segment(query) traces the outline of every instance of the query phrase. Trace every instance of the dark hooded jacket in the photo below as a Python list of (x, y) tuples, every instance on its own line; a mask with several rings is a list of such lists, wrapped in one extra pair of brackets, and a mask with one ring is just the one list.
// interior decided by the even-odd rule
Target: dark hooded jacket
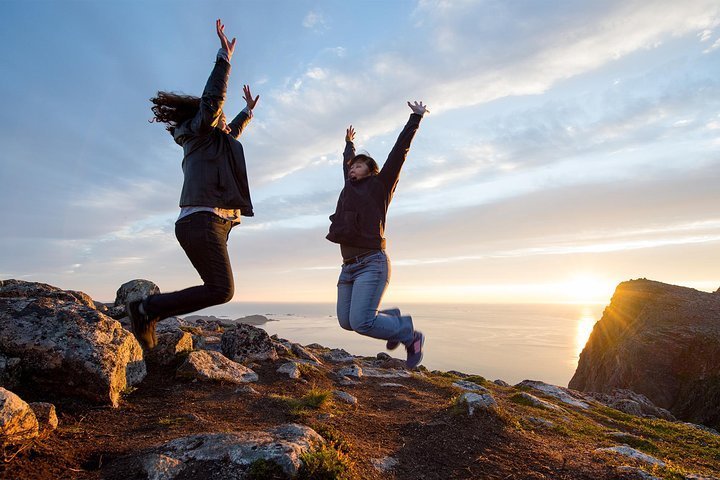
[(335, 243), (355, 247), (373, 249), (384, 249), (386, 244), (384, 233), (387, 211), (399, 179), (400, 172), (405, 161), (412, 141), (422, 119), (421, 115), (412, 113), (379, 173), (354, 181), (348, 178), (350, 164), (355, 155), (355, 148), (351, 141), (346, 142), (343, 158), (343, 171), (345, 179), (345, 185), (339, 196), (335, 213), (330, 216), (331, 223), (327, 239)]
[(180, 199), (180, 206), (202, 206), (229, 209), (240, 209), (242, 216), (254, 216), (249, 190), (245, 159), (242, 145), (237, 139), (250, 121), (250, 115), (244, 111), (237, 115), (228, 125), (232, 131), (228, 134), (217, 128), (225, 98), (231, 65), (219, 55), (201, 97), (199, 110), (194, 118), (186, 121), (177, 127), (172, 134), (176, 142), (183, 147), (184, 155), (182, 165), (184, 181)]

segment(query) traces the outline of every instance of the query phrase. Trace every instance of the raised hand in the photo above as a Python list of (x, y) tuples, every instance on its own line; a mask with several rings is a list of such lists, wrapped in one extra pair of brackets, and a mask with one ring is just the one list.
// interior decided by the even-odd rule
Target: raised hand
[(244, 85), (243, 88), (243, 95), (245, 100), (247, 104), (247, 108), (251, 110), (255, 107), (259, 100), (259, 95), (257, 95), (253, 100), (253, 97), (251, 93), (249, 85)]
[(236, 38), (233, 38), (229, 43), (224, 31), (224, 26), (219, 18), (216, 21), (216, 30), (221, 42), (221, 46), (228, 52), (228, 57), (232, 57), (236, 41)]
[(346, 128), (346, 132), (345, 141), (348, 142), (353, 142), (354, 140), (355, 133), (354, 129), (352, 125), (351, 124), (347, 130)]
[(424, 115), (425, 113), (429, 113), (429, 110), (426, 105), (423, 105), (422, 101), (418, 102), (419, 101), (416, 101), (412, 103), (409, 100), (407, 103), (408, 105), (415, 114)]

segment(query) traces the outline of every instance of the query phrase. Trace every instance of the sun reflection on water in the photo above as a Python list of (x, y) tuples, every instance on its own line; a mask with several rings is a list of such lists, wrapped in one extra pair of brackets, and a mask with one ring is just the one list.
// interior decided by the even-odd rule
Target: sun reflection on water
[(589, 308), (585, 308), (582, 313), (577, 323), (577, 327), (575, 341), (575, 356), (578, 357), (584, 348), (595, 324), (596, 320)]

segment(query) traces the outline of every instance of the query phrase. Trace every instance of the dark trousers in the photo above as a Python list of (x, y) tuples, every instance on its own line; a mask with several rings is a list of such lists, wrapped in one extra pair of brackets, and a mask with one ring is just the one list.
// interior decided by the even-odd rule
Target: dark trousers
[(175, 234), (186, 254), (204, 282), (202, 286), (195, 286), (174, 292), (148, 296), (143, 307), (149, 316), (163, 318), (185, 314), (230, 301), (234, 293), (234, 283), (231, 266), (227, 250), (227, 241), (233, 223), (209, 212), (198, 212), (179, 219), (175, 225)]

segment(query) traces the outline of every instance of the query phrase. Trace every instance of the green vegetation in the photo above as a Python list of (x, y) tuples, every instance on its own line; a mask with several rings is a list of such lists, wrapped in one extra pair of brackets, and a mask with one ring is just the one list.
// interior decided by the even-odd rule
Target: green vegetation
[(251, 464), (246, 474), (246, 478), (249, 480), (287, 480), (290, 478), (277, 463), (263, 459), (259, 459)]
[(344, 454), (349, 454), (352, 449), (352, 445), (342, 433), (336, 428), (327, 424), (318, 424), (313, 426), (313, 429), (320, 435), (321, 435), (326, 442), (326, 444)]
[(318, 410), (330, 403), (331, 391), (321, 389), (313, 388), (304, 395), (297, 399), (290, 397), (278, 395), (273, 395), (270, 397), (283, 403), (288, 407), (291, 414), (300, 416), (306, 414), (308, 410)]
[(317, 368), (311, 365), (300, 363), (298, 363), (298, 368), (302, 376), (307, 379), (316, 380), (325, 377), (325, 374)]
[(521, 405), (537, 408), (542, 408), (532, 403), (532, 401), (527, 398), (519, 393), (517, 393), (512, 395), (509, 399), (512, 402), (516, 404)]
[(472, 382), (477, 384), (483, 386), (489, 383), (485, 378), (479, 375), (471, 375), (471, 376), (464, 378), (459, 379), (462, 380)]
[(299, 470), (296, 479), (299, 480), (350, 480), (354, 478), (353, 471), (353, 464), (347, 456), (341, 452), (327, 445), (325, 445), (316, 450), (302, 454), (300, 458), (303, 464)]

